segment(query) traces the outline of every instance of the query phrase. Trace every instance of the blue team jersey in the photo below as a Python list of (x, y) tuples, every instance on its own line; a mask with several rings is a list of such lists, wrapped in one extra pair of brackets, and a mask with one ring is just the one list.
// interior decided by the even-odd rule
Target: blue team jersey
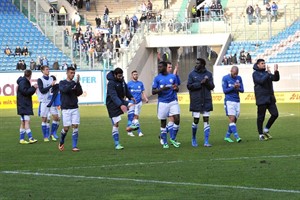
[[(234, 79), (229, 73), (228, 75), (224, 76), (222, 80), (222, 85), (223, 91), (225, 95), (225, 99), (223, 100), (227, 101), (240, 102), (239, 94), (240, 92), (243, 93), (244, 91), (243, 83), (241, 78), (240, 76), (236, 76)], [(240, 83), (240, 87), (237, 89), (234, 88), (234, 84), (236, 83), (238, 82)]]
[(144, 86), (142, 82), (140, 81), (131, 81), (127, 83), (128, 90), (129, 90), (134, 98), (135, 98), (136, 102), (136, 103), (140, 103), (142, 100), (142, 94), (145, 89), (144, 90)]
[(177, 93), (174, 89), (173, 91), (173, 85), (178, 85), (177, 79), (175, 75), (173, 74), (169, 74), (165, 75), (159, 74), (154, 78), (152, 86), (153, 89), (159, 89), (165, 87), (163, 86), (170, 87), (170, 89), (162, 91), (163, 92), (158, 93), (158, 102), (168, 103), (173, 101), (177, 100)]

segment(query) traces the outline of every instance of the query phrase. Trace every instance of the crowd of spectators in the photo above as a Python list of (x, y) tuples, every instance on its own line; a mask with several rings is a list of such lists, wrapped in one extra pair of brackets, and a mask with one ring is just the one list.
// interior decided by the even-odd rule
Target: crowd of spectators
[[(162, 15), (158, 14), (152, 12), (152, 2), (148, 0), (148, 3), (142, 3), (141, 8), (141, 16), (139, 19), (135, 14), (131, 15), (126, 15), (124, 19), (119, 18), (121, 17), (111, 18), (109, 15), (110, 12), (108, 7), (105, 4), (104, 9), (103, 16), (99, 15), (95, 16), (96, 27), (93, 27), (89, 25), (85, 27), (81, 27), (75, 23), (76, 25), (76, 31), (74, 34), (70, 34), (70, 32), (67, 27), (64, 31), (64, 45), (69, 48), (72, 44), (73, 55), (76, 59), (76, 57), (84, 58), (83, 60), (88, 64), (96, 62), (101, 62), (105, 65), (110, 65), (112, 58), (119, 56), (121, 47), (127, 47), (131, 41), (134, 34), (138, 29), (142, 27), (144, 28), (146, 23), (152, 24), (147, 26), (152, 31), (156, 31), (160, 28), (159, 23), (161, 21)], [(71, 37), (71, 43), (70, 45), (69, 37)], [(78, 6), (78, 2), (74, 5)]]
[(4, 50), (4, 54), (8, 56), (28, 56), (29, 54), (29, 52), (27, 46), (24, 46), (21, 50), (20, 46), (17, 46), (14, 52), (10, 49), (8, 45), (7, 45), (5, 49)]
[(205, 2), (205, 0), (196, 0), (196, 4), (191, 8), (191, 14), (194, 22), (197, 19), (201, 21), (209, 21), (213, 20), (218, 21), (222, 19), (223, 15), (223, 7), (220, 0), (213, 0), (210, 2)]
[(242, 49), (239, 54), (239, 56), (236, 55), (238, 54), (229, 55), (225, 55), (222, 60), (222, 65), (226, 65), (243, 64), (252, 64), (252, 59), (250, 53), (245, 51)]
[(269, 0), (264, 0), (263, 2), (265, 6), (265, 16), (262, 16), (261, 9), (257, 3), (254, 7), (252, 5), (248, 5), (248, 6), (246, 9), (246, 13), (249, 25), (250, 25), (254, 22), (256, 22), (258, 24), (260, 24), (263, 18), (267, 19), (268, 22), (273, 20), (272, 19), (274, 18), (275, 23), (276, 22), (278, 18), (278, 6), (275, 1), (270, 4)]

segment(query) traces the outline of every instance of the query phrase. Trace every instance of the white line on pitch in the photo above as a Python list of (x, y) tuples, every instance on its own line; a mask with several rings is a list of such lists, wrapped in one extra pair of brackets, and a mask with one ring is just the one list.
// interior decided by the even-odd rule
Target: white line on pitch
[(150, 180), (143, 179), (123, 178), (104, 177), (90, 176), (74, 175), (60, 174), (55, 174), (45, 173), (31, 172), (9, 171), (3, 171), (0, 173), (7, 174), (15, 174), (39, 176), (56, 177), (68, 178), (83, 179), (93, 179), (100, 180), (121, 181), (125, 181), (143, 183), (150, 183), (159, 184), (174, 185), (195, 186), (207, 187), (218, 188), (224, 188), (235, 189), (248, 190), (267, 191), (272, 192), (283, 193), (287, 193), (300, 194), (300, 191), (298, 190), (275, 189), (273, 188), (258, 188), (254, 187), (238, 186), (225, 185), (207, 184), (203, 183), (181, 182), (174, 182), (168, 181)]
[[(180, 163), (187, 162), (198, 162), (210, 160), (211, 161), (223, 161), (238, 160), (257, 159), (276, 158), (285, 158), (296, 157), (300, 157), (300, 153), (295, 155), (270, 155), (266, 156), (250, 157), (242, 157), (222, 158), (205, 159), (189, 160), (180, 160), (168, 161), (148, 162), (128, 163), (119, 164), (107, 165), (100, 165), (84, 166), (80, 166), (60, 168), (51, 168), (37, 169), (37, 171), (49, 171), (66, 170), (83, 169), (102, 168), (122, 167), (131, 166), (150, 165), (170, 164)], [(24, 171), (22, 172), (31, 171), (29, 170), (17, 170), (20, 171)]]

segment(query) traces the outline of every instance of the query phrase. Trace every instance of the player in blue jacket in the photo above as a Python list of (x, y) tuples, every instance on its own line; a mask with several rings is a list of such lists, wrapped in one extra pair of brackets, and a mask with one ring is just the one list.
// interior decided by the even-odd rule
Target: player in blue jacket
[[(129, 127), (133, 124), (138, 127), (138, 136), (142, 138), (143, 134), (140, 127), (139, 120), (139, 116), (141, 111), (142, 103), (143, 98), (147, 104), (148, 103), (148, 99), (144, 91), (145, 90), (143, 82), (139, 81), (138, 78), (138, 74), (136, 70), (135, 70), (131, 72), (132, 80), (128, 82), (127, 87), (128, 85), (128, 89), (136, 101), (135, 105), (130, 107), (128, 111), (128, 127)], [(128, 132), (128, 135), (133, 137), (134, 136), (133, 132)]]
[[(106, 106), (113, 125), (112, 131), (112, 135), (115, 145), (115, 149), (118, 150), (124, 149), (124, 148), (119, 142), (119, 123), (121, 120), (121, 115), (127, 112), (128, 111), (128, 107), (133, 106), (135, 105), (129, 102), (130, 101), (125, 100), (126, 98), (134, 102), (136, 101), (129, 91), (126, 83), (124, 80), (123, 74), (123, 70), (120, 68), (116, 68), (115, 70), (108, 73), (106, 78), (109, 81), (107, 85), (107, 89)], [(129, 127), (126, 128), (127, 132), (129, 132), (133, 130), (133, 128)]]
[(229, 120), (228, 130), (224, 139), (225, 141), (230, 142), (234, 142), (230, 137), (230, 136), (233, 132), (233, 134), (237, 142), (241, 142), (243, 140), (239, 137), (236, 125), (237, 120), (240, 114), (240, 100), (239, 93), (243, 93), (244, 89), (242, 79), (239, 75), (238, 77), (239, 70), (237, 66), (233, 66), (231, 69), (230, 74), (227, 75), (223, 77), (222, 81), (222, 85), (223, 91), (225, 95), (224, 104), (225, 111), (227, 116), (228, 116)]
[(196, 135), (200, 116), (202, 114), (203, 118), (204, 128), (204, 147), (209, 147), (213, 146), (209, 142), (210, 130), (209, 119), (210, 113), (213, 109), (211, 90), (213, 90), (215, 86), (213, 82), (213, 77), (211, 72), (206, 69), (206, 61), (201, 58), (197, 58), (195, 69), (189, 74), (187, 86), (190, 96), (190, 110), (194, 119), (192, 126), (192, 146), (197, 148), (198, 144), (196, 139)]
[[(158, 107), (157, 111), (158, 113), (158, 117), (161, 121), (161, 137), (163, 140), (163, 148), (169, 148), (167, 141), (167, 137), (166, 124), (168, 116), (173, 116), (174, 120), (174, 126), (178, 127), (175, 134), (177, 134), (178, 130), (179, 130), (180, 116), (179, 117), (180, 110), (177, 99), (177, 93), (179, 90), (176, 76), (167, 72), (167, 62), (159, 62), (158, 68), (159, 74), (154, 78), (152, 86), (152, 94), (154, 95), (158, 94)], [(174, 147), (179, 147), (179, 144), (171, 138), (170, 140)]]
[[(30, 80), (32, 75), (32, 71), (30, 70), (26, 70), (24, 71), (24, 75), (23, 77), (19, 77), (17, 81), (18, 86), (17, 91), (17, 114), (20, 115), (21, 120), (20, 131), (20, 144), (32, 144), (37, 142), (37, 140), (33, 138), (32, 133), (30, 127), (30, 115), (33, 115), (32, 95), (35, 93), (38, 86), (37, 84), (31, 86)], [(28, 141), (25, 140), (25, 136), (26, 132), (28, 136)]]

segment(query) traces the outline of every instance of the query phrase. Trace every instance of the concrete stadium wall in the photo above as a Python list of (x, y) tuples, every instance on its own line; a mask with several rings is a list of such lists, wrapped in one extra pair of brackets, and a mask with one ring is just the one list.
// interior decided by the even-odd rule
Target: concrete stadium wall
[(139, 80), (140, 80), (144, 83), (146, 96), (147, 95), (148, 96), (152, 95), (152, 82), (157, 73), (157, 49), (155, 48), (146, 48), (146, 41), (144, 40), (137, 51), (136, 54), (127, 69), (127, 73), (128, 74), (124, 75), (127, 79), (126, 80), (127, 82), (131, 80), (131, 73), (133, 70), (137, 70), (139, 74)]

